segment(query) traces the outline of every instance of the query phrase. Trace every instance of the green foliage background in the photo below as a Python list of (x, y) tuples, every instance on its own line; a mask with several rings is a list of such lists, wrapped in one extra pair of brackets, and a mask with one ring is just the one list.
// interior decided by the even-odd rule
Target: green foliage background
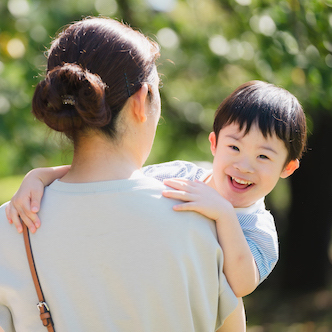
[(0, 4), (0, 168), (0, 177), (25, 172), (33, 167), (66, 163), (70, 161), (71, 153), (61, 154), (59, 140), (52, 135), (49, 139), (46, 129), (35, 121), (29, 112), (33, 88), (44, 72), (45, 62), (44, 54), (57, 30), (68, 23), (88, 15), (105, 15), (124, 20), (161, 43), (162, 53), (159, 69), (165, 86), (161, 89), (163, 104), (163, 118), (149, 162), (159, 162), (177, 158), (195, 160), (211, 160), (207, 136), (210, 130), (215, 109), (225, 96), (241, 83), (253, 79), (260, 79), (280, 85), (294, 93), (303, 104), (309, 118), (309, 124), (312, 128), (314, 124), (310, 119), (313, 114), (330, 108), (332, 100), (331, 75), (332, 59), (331, 27), (332, 21), (330, 1), (293, 0), (285, 1), (242, 0), (237, 1), (197, 0), (160, 0), (154, 2), (169, 4), (169, 12), (156, 11), (149, 2), (143, 0), (111, 1), (101, 0), (69, 1), (8, 0)]
[[(298, 97), (306, 112), (310, 129), (309, 150), (315, 149), (310, 143), (310, 137), (319, 131), (319, 123), (331, 115), (332, 103), (332, 0), (83, 0), (0, 0), (0, 180), (0, 191), (11, 195), (17, 182), (8, 187), (6, 178), (26, 173), (32, 168), (70, 163), (72, 154), (71, 148), (61, 137), (51, 133), (31, 116), (30, 108), (34, 87), (44, 73), (46, 58), (44, 54), (56, 32), (64, 25), (89, 15), (96, 16), (100, 15), (113, 17), (128, 23), (161, 44), (161, 57), (158, 69), (162, 75), (162, 116), (153, 149), (147, 163), (156, 163), (175, 159), (213, 161), (209, 149), (208, 134), (211, 130), (215, 108), (235, 88), (246, 81), (256, 79), (267, 81), (286, 88)], [(283, 182), (271, 197), (280, 211), (290, 204), (291, 198), (287, 182)], [(322, 156), (323, 163), (328, 161), (330, 143), (324, 140), (326, 156)], [(275, 330), (265, 327), (254, 331), (289, 331), (284, 327)], [(291, 331), (314, 331), (319, 324), (308, 330), (301, 326)], [(309, 196), (316, 188), (307, 188)], [(10, 198), (4, 194), (1, 202)], [(332, 187), (330, 177), (326, 185)]]

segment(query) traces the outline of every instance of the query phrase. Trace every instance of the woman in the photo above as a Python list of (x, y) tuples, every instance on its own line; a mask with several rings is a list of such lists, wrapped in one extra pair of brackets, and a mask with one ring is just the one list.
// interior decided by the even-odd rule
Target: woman
[[(222, 272), (223, 255), (217, 241), (214, 223), (195, 213), (177, 213), (172, 210), (173, 202), (161, 196), (164, 187), (159, 181), (143, 176), (140, 169), (150, 153), (160, 113), (159, 81), (155, 61), (159, 54), (158, 46), (127, 26), (111, 19), (93, 18), (75, 23), (66, 28), (52, 44), (48, 57), (47, 76), (36, 88), (32, 105), (33, 114), (51, 128), (64, 134), (73, 141), (74, 153), (71, 169), (64, 177), (50, 185), (45, 192), (39, 216), (44, 226), (30, 239), (40, 281), (57, 331), (139, 331), (164, 332), (214, 331), (237, 305), (237, 301)], [(35, 308), (36, 297), (24, 251), (23, 238), (6, 221), (4, 205), (0, 210), (1, 227), (0, 232), (0, 324), (5, 331), (44, 331)]]

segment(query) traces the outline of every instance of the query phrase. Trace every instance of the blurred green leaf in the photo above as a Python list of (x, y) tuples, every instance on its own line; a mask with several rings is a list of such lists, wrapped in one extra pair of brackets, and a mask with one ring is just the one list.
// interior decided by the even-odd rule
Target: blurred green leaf
[(0, 205), (10, 200), (11, 198), (15, 193), (19, 187), (21, 182), (22, 182), (24, 175), (14, 175), (16, 176), (12, 176), (0, 179)]

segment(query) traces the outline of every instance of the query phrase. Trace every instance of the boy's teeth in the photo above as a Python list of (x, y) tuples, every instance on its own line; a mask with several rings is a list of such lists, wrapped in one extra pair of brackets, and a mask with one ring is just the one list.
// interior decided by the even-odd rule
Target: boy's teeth
[(252, 182), (239, 179), (232, 177), (232, 181), (233, 180), (238, 183), (241, 184), (247, 185), (251, 185), (252, 183)]

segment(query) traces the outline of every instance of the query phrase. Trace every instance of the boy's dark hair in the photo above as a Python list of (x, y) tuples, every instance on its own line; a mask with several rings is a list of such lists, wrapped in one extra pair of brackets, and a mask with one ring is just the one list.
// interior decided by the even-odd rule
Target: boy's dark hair
[(239, 125), (240, 130), (245, 129), (245, 136), (249, 131), (251, 126), (257, 124), (264, 137), (275, 134), (284, 142), (288, 153), (286, 164), (291, 160), (300, 159), (305, 148), (306, 144), (306, 119), (302, 108), (296, 97), (286, 90), (275, 85), (260, 81), (250, 81), (240, 86), (223, 101), (219, 106), (216, 112), (213, 127), (217, 140), (220, 130), (224, 127), (234, 122)]

